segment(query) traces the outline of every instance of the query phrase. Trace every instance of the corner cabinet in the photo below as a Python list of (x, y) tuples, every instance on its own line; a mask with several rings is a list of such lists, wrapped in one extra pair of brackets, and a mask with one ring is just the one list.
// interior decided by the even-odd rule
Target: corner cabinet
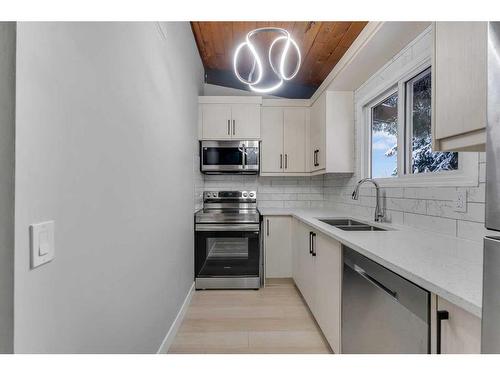
[(261, 175), (279, 175), (284, 174), (299, 175), (308, 173), (306, 162), (306, 145), (308, 108), (302, 107), (262, 107), (262, 120), (261, 133), (262, 137), (261, 152)]
[(433, 38), (434, 42), (432, 64), (432, 121), (433, 151), (483, 151), (485, 146), (485, 130), (487, 118), (487, 46), (488, 22), (434, 22), (433, 27)]
[(216, 97), (204, 96), (199, 98), (199, 140), (220, 140), (233, 139), (244, 140), (248, 139), (253, 140), (260, 139), (261, 115), (261, 105), (262, 99), (259, 97)]
[(342, 261), (342, 251), (340, 242), (334, 240), (320, 233), (296, 219), (293, 219), (292, 240), (293, 244), (292, 265), (292, 272), (294, 280), (303, 297), (332, 349), (336, 353), (341, 353), (341, 305)]
[(334, 173), (353, 173), (354, 167), (354, 93), (350, 91), (327, 91), (320, 95), (311, 107), (310, 122), (310, 146), (309, 150), (310, 170), (313, 174)]

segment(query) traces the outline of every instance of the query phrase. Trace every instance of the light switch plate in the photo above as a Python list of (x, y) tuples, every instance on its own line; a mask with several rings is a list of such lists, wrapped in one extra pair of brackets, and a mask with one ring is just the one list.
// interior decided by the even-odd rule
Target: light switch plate
[(457, 188), (456, 193), (454, 200), (454, 211), (459, 212), (467, 212), (467, 204), (466, 193), (466, 189), (462, 188)]
[(54, 243), (54, 220), (30, 225), (30, 241), (31, 263), (31, 269), (35, 268), (52, 260), (55, 254)]

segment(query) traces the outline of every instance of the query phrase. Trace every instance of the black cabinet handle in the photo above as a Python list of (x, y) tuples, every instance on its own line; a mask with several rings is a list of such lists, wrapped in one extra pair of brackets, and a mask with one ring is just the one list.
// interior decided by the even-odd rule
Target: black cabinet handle
[(316, 252), (316, 233), (312, 232), (312, 256), (316, 256), (317, 255)]
[(437, 333), (436, 344), (436, 350), (437, 354), (441, 354), (441, 341), (442, 331), (441, 327), (443, 319), (444, 320), (449, 320), (449, 312), (445, 310), (438, 310), (437, 313), (437, 325), (436, 329)]
[(230, 135), (230, 121), (228, 118), (227, 122), (228, 120), (228, 129), (227, 134)]
[(311, 254), (313, 253), (312, 246), (312, 238), (313, 234), (312, 230), (309, 234), (309, 253)]
[(268, 218), (267, 220), (267, 235), (269, 238), (270, 228), (270, 223)]
[(284, 168), (283, 167), (283, 156), (284, 155), (280, 154), (280, 169)]
[(287, 154), (285, 154), (285, 169), (287, 169)]

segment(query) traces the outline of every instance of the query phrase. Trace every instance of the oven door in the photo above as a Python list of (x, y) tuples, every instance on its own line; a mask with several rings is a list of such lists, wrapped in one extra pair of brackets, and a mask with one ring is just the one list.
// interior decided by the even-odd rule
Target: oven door
[(260, 247), (259, 224), (254, 223), (250, 224), (196, 224), (195, 252), (195, 274), (197, 279), (202, 278), (259, 278), (260, 262)]

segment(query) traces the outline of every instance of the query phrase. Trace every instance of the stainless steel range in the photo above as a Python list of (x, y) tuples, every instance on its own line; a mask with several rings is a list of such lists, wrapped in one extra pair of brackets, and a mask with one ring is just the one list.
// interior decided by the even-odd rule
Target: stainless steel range
[(257, 195), (255, 191), (204, 191), (203, 209), (195, 215), (195, 283), (196, 289), (258, 289), (261, 284), (262, 267), (261, 262), (260, 215), (257, 209)]

